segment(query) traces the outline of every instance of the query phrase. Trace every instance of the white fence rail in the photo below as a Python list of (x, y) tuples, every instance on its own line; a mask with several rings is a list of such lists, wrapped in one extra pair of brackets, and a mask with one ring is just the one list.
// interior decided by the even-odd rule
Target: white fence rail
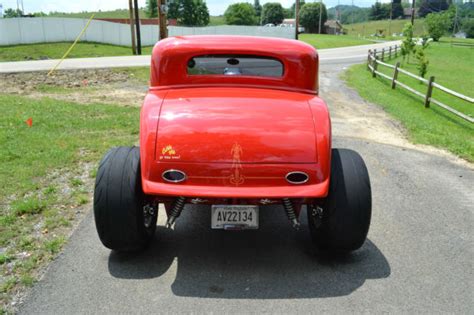
[[(84, 27), (88, 19), (68, 18), (38, 17), (40, 18), (8, 18), (0, 19), (0, 45), (8, 45), (66, 41), (73, 41)], [(224, 26), (202, 27), (185, 27), (169, 26), (169, 36), (190, 35), (203, 35), (207, 34), (216, 35), (240, 35), (294, 38), (294, 29), (290, 28), (273, 28), (253, 26)], [(131, 46), (131, 41), (130, 26), (126, 24), (114, 23), (105, 21), (93, 20), (86, 31), (81, 40), (125, 46)], [(141, 37), (142, 45), (154, 45), (158, 40), (159, 34), (157, 25), (141, 25)]]

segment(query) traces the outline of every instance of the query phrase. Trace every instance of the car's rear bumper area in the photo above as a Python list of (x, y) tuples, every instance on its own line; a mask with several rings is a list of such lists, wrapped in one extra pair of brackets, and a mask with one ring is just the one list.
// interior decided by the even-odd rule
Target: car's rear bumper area
[(315, 184), (308, 184), (289, 186), (246, 187), (212, 186), (204, 186), (184, 184), (170, 184), (150, 181), (145, 179), (142, 183), (144, 193), (148, 195), (167, 196), (175, 196), (209, 198), (238, 198), (242, 199), (249, 198), (323, 198), (327, 196), (329, 183), (328, 179), (322, 182)]

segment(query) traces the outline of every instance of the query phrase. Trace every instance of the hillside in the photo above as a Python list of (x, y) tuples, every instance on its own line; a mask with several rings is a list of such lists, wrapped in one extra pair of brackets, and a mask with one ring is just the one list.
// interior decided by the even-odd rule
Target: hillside
[[(403, 28), (406, 23), (410, 23), (409, 19), (406, 20), (391, 20), (393, 21), (386, 20), (370, 21), (358, 23), (350, 24), (344, 24), (344, 28), (348, 30), (347, 31), (349, 35), (358, 36), (371, 36), (369, 35), (374, 34), (379, 30), (383, 30), (385, 35), (388, 36), (390, 28), (391, 33), (401, 33)], [(424, 34), (424, 19), (415, 19), (414, 30), (414, 34), (417, 36)]]

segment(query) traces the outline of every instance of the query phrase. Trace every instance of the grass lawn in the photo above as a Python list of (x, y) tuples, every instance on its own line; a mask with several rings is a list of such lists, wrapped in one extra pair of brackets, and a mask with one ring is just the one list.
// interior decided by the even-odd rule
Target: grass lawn
[[(474, 69), (473, 65), (474, 57), (474, 49), (468, 47), (456, 46), (451, 46), (450, 39), (446, 38), (439, 43), (431, 43), (425, 52), (429, 60), (428, 71), (424, 78), (428, 78), (433, 75), (436, 82), (448, 88), (461, 93), (470, 97), (474, 97), (474, 92), (473, 88), (474, 82)], [(449, 95), (435, 88), (432, 97), (464, 113), (474, 117), (474, 105)], [(402, 63), (402, 68), (414, 74), (418, 75), (416, 60), (410, 56), (410, 62), (404, 61), (399, 57), (386, 62), (394, 64), (398, 61)], [(399, 73), (399, 80), (403, 83), (405, 83), (423, 93), (426, 93), (427, 86), (420, 83), (414, 79)], [(379, 66), (379, 70), (391, 76), (394, 70)], [(474, 44), (474, 39), (463, 41), (470, 42)]]
[(357, 38), (353, 36), (345, 35), (338, 35), (316, 34), (300, 34), (299, 39), (313, 46), (318, 49), (334, 48), (339, 47), (352, 46), (368, 44), (372, 43), (371, 41), (360, 38)]
[[(394, 33), (401, 33), (403, 28), (406, 23), (410, 23), (410, 19), (406, 20), (391, 20), (391, 24), (389, 20), (370, 21), (358, 23), (350, 24), (344, 24), (344, 27), (347, 31), (349, 35), (360, 37), (370, 37), (370, 35), (377, 33), (378, 30), (384, 30), (385, 36), (390, 36)], [(424, 31), (424, 19), (415, 19), (414, 28), (414, 32), (415, 36), (423, 35)]]
[[(7, 46), (0, 46), (0, 61), (22, 61), (29, 60), (52, 59), (60, 59), (73, 43), (67, 42), (59, 42), (57, 43), (52, 43), (30, 44)], [(73, 49), (68, 56), (68, 58), (94, 57), (113, 56), (132, 55), (131, 48), (127, 47), (104, 44), (85, 42), (79, 42)], [(151, 54), (152, 46), (142, 47), (142, 54)]]
[[(425, 109), (421, 98), (400, 88), (392, 91), (389, 81), (381, 78), (373, 79), (365, 64), (352, 66), (346, 73), (346, 82), (358, 91), (360, 95), (369, 101), (378, 104), (394, 117), (402, 122), (408, 132), (409, 139), (415, 143), (427, 144), (446, 149), (461, 157), (474, 162), (474, 125), (432, 104), (429, 109)], [(447, 43), (432, 43), (426, 52), (430, 61), (428, 76), (432, 75), (436, 76), (436, 82), (454, 90), (472, 97), (473, 93), (472, 87), (473, 85), (474, 69), (471, 64), (474, 59), (474, 49), (452, 46)], [(458, 100), (439, 91), (435, 91), (433, 97), (467, 114), (474, 116), (474, 109), (472, 105)], [(416, 82), (410, 78), (400, 74), (399, 80), (424, 93), (426, 92), (426, 86)], [(413, 73), (417, 73), (415, 65), (405, 63), (404, 68)], [(386, 70), (382, 71), (388, 74), (393, 72)], [(379, 71), (384, 67), (379, 66)], [(391, 63), (397, 61), (392, 59)]]
[[(139, 130), (139, 108), (99, 104), (85, 105), (45, 98), (35, 99), (13, 95), (0, 95), (0, 144), (0, 249), (0, 314), (5, 306), (11, 293), (20, 287), (32, 285), (36, 278), (37, 267), (52, 259), (60, 250), (67, 237), (67, 227), (75, 217), (77, 207), (89, 202), (90, 184), (85, 185), (86, 179), (89, 183), (95, 175), (95, 169), (101, 157), (110, 147), (120, 145), (131, 145), (137, 141)], [(33, 120), (33, 124), (30, 128), (25, 122), (30, 116)]]

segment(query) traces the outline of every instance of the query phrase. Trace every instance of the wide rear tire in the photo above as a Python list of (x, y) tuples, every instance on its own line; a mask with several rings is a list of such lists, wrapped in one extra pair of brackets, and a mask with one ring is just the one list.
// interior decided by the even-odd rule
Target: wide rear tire
[(119, 251), (132, 251), (144, 248), (153, 237), (156, 228), (157, 212), (151, 217), (145, 218), (143, 207), (147, 204), (142, 188), (141, 181), (139, 147), (117, 147), (110, 150), (104, 157), (100, 163), (96, 178), (94, 197), (94, 214), (96, 226), (101, 242), (108, 248)]
[(332, 155), (331, 172), (329, 194), (322, 203), (308, 207), (308, 220), (311, 234), (315, 247), (320, 250), (325, 250), (337, 252), (349, 252), (360, 248), (366, 239), (371, 221), (371, 187), (368, 172), (365, 163), (359, 154), (355, 151), (344, 149), (332, 149)]

